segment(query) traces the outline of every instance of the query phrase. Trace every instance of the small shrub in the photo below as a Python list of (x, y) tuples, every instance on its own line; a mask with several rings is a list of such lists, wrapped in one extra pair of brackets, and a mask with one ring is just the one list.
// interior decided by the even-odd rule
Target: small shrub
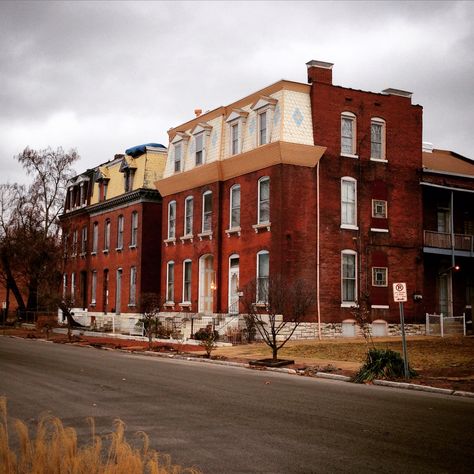
[[(404, 377), (404, 363), (403, 359), (399, 353), (388, 349), (377, 349), (373, 348), (368, 350), (365, 363), (364, 364), (354, 378), (354, 382), (361, 383), (371, 381), (378, 378), (383, 379), (395, 379)], [(412, 377), (416, 376), (417, 374), (413, 369), (409, 368), (409, 376)]]
[(212, 350), (214, 350), (217, 346), (215, 344), (219, 337), (218, 331), (212, 329), (212, 325), (207, 325), (206, 328), (202, 328), (194, 334), (194, 339), (198, 340), (201, 346), (205, 349), (207, 357), (210, 358)]

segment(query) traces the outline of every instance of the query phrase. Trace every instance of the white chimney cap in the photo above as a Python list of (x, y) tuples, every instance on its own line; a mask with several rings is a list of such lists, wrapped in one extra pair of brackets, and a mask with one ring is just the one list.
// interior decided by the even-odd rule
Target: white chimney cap
[(432, 143), (428, 142), (423, 142), (422, 145), (422, 151), (428, 153), (433, 153), (434, 146)]

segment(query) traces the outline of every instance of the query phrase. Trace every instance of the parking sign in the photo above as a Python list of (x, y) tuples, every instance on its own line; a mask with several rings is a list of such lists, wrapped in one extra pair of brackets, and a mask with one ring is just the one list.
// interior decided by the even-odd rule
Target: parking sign
[(407, 302), (407, 292), (406, 283), (394, 283), (393, 286), (393, 294), (394, 302)]

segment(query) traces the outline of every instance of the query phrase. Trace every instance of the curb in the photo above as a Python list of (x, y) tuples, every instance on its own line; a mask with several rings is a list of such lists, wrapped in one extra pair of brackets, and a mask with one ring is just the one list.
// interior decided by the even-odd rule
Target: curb
[(349, 382), (351, 381), (351, 377), (336, 374), (321, 372), (316, 372), (316, 377), (322, 378), (335, 380)]

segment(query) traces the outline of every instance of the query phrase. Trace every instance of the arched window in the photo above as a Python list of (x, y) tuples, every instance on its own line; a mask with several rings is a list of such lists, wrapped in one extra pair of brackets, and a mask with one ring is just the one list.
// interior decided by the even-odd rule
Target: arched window
[(270, 178), (267, 176), (260, 178), (258, 182), (258, 224), (266, 223), (270, 222)]
[(386, 125), (384, 120), (380, 118), (376, 117), (371, 119), (371, 160), (384, 161), (386, 160), (386, 148), (385, 144), (386, 140)]
[(203, 194), (202, 203), (202, 232), (212, 232), (212, 191), (207, 191)]
[(347, 249), (341, 252), (341, 306), (352, 306), (356, 304), (357, 298), (357, 252)]
[(182, 303), (191, 303), (192, 279), (192, 261), (189, 259), (183, 261), (183, 288)]
[(168, 239), (172, 239), (176, 237), (176, 201), (171, 201), (168, 205)]
[(169, 261), (167, 264), (167, 275), (166, 296), (166, 301), (170, 303), (175, 301), (174, 300), (174, 261)]
[(185, 236), (192, 235), (193, 231), (193, 198), (192, 196), (188, 196), (185, 200), (185, 209), (184, 234)]
[(357, 229), (357, 181), (351, 177), (343, 177), (341, 180), (341, 228), (353, 229)]
[(356, 143), (356, 138), (357, 126), (356, 117), (353, 113), (349, 112), (343, 112), (341, 115), (341, 155), (353, 157), (357, 158)]
[(269, 251), (263, 250), (257, 253), (257, 276), (256, 299), (256, 303), (264, 303), (268, 302), (268, 296), (269, 274)]
[(240, 185), (236, 184), (230, 188), (230, 229), (232, 229), (240, 227), (240, 202), (241, 198)]

